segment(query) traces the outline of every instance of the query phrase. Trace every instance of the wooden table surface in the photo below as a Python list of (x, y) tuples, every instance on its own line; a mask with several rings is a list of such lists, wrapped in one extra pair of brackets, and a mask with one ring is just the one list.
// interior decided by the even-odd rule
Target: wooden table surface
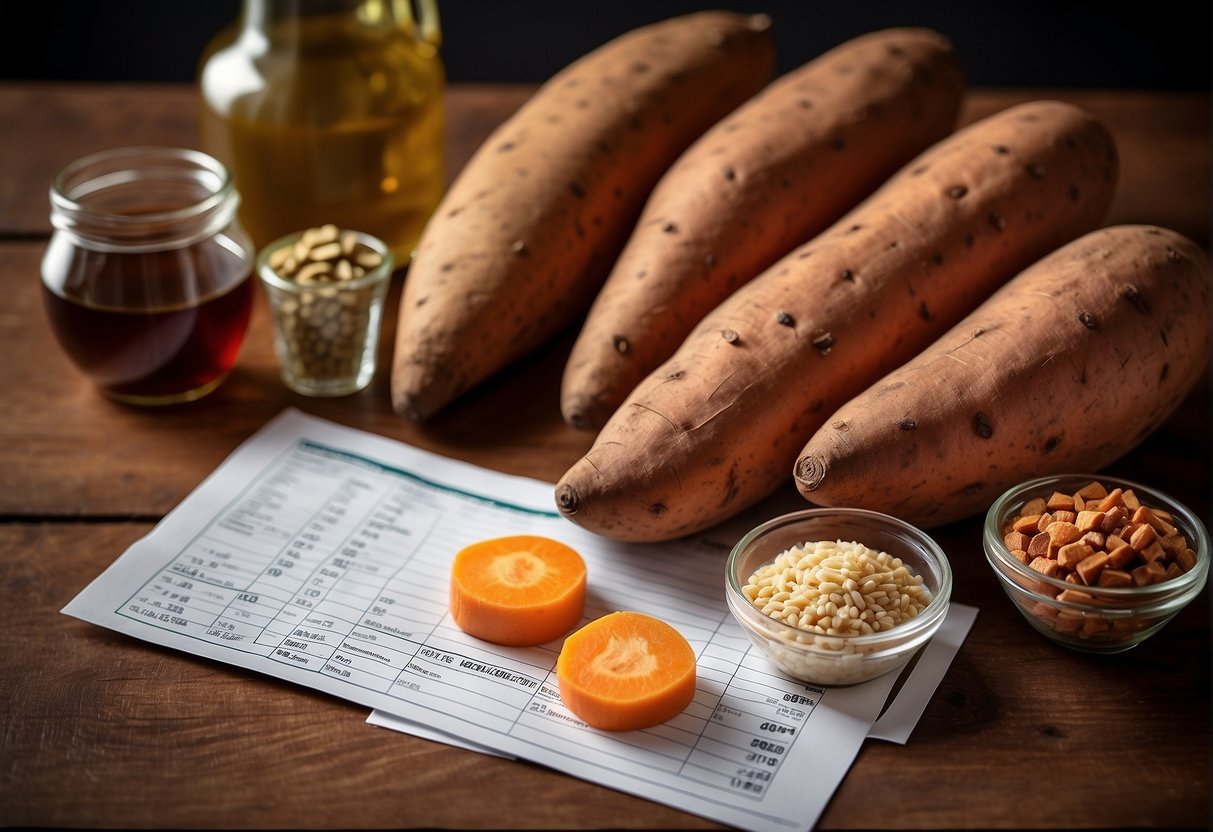
[[(280, 681), (138, 642), (63, 615), (58, 610), (181, 500), (243, 440), (286, 406), (498, 470), (555, 481), (589, 446), (592, 437), (561, 424), (557, 383), (570, 335), (473, 392), (425, 428), (407, 424), (390, 412), (385, 372), (358, 396), (316, 401), (292, 394), (280, 383), (263, 306), (258, 306), (238, 367), (217, 393), (190, 405), (157, 410), (132, 409), (106, 401), (65, 361), (44, 320), (38, 289), (39, 260), (49, 233), (46, 190), (53, 171), (81, 154), (126, 143), (195, 145), (194, 91), (180, 86), (0, 85), (0, 278), (9, 295), (0, 310), (0, 715), (0, 822), (6, 826), (217, 827), (712, 828), (712, 821), (613, 791), (540, 766), (490, 757), (365, 725), (366, 709)], [(981, 554), (979, 523), (975, 518), (933, 532), (954, 563), (956, 600), (981, 609), (975, 625), (906, 746), (869, 741), (819, 821), (820, 829), (1210, 827), (1210, 606), (1206, 592), (1155, 638), (1128, 653), (1102, 658), (1068, 652), (1035, 635), (1003, 596)], [(1206, 94), (1046, 90), (973, 90), (964, 113), (966, 122), (1031, 97), (1069, 99), (1102, 118), (1118, 138), (1123, 177), (1109, 221), (1165, 224), (1209, 246), (1209, 106)], [(1167, 424), (1107, 471), (1155, 484), (1210, 517), (1210, 412), (1208, 375)], [(448, 96), (449, 159), (452, 171), (530, 91), (527, 87), (454, 86)], [(397, 284), (381, 348), (381, 367), (391, 360)]]

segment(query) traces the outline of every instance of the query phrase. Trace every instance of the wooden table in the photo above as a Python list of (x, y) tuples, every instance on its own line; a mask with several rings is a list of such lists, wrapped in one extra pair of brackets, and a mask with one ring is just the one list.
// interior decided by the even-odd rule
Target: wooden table
[[(44, 86), (6, 83), (0, 91), (0, 275), (9, 294), (0, 314), (0, 565), (0, 822), (7, 826), (227, 827), (535, 827), (704, 828), (712, 822), (537, 766), (485, 756), (365, 725), (365, 709), (269, 678), (144, 644), (59, 614), (64, 604), (184, 497), (246, 437), (287, 406), (495, 469), (554, 481), (590, 445), (591, 437), (561, 424), (556, 385), (570, 336), (476, 390), (427, 427), (408, 425), (390, 412), (385, 373), (359, 395), (336, 400), (310, 400), (290, 394), (279, 380), (263, 306), (258, 307), (238, 369), (215, 394), (191, 405), (159, 410), (130, 409), (105, 400), (66, 362), (44, 320), (36, 283), (48, 231), (46, 188), (55, 169), (85, 152), (133, 143), (195, 144), (193, 89), (173, 86)], [(905, 747), (869, 741), (819, 822), (821, 828), (1210, 827), (1210, 609), (1206, 593), (1143, 647), (1100, 659), (1058, 649), (1030, 630), (1002, 594), (982, 557), (977, 519), (935, 530), (955, 566), (955, 599), (980, 608), (979, 619)], [(1209, 245), (1209, 107), (1206, 95), (1090, 91), (976, 90), (968, 100), (966, 122), (1031, 97), (1073, 100), (1105, 120), (1119, 140), (1124, 174), (1109, 221), (1162, 223)], [(1210, 416), (1208, 375), (1177, 413), (1139, 448), (1108, 471), (1162, 486), (1209, 519)], [(452, 170), (531, 91), (524, 87), (459, 86), (449, 92), (449, 154)], [(393, 294), (380, 360), (389, 362), (396, 298)]]

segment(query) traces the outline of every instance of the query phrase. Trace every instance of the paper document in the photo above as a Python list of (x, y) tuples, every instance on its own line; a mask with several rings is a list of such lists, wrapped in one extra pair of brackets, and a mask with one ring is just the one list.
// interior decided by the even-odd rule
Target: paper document
[[(186, 499), (63, 609), (70, 615), (154, 643), (281, 678), (374, 708), (383, 724), (526, 760), (748, 830), (807, 830), (814, 825), (882, 710), (897, 674), (848, 688), (820, 688), (785, 678), (757, 652), (730, 616), (723, 595), (725, 556), (749, 520), (677, 542), (627, 545), (593, 535), (558, 515), (549, 483), (495, 473), (287, 409), (241, 446)], [(538, 534), (561, 540), (583, 554), (589, 573), (585, 621), (624, 608), (665, 619), (688, 639), (697, 656), (697, 693), (680, 716), (649, 730), (613, 734), (588, 728), (562, 705), (554, 670), (560, 644), (507, 649), (470, 638), (454, 625), (447, 611), (450, 563), (456, 551), (475, 540), (513, 534)], [(921, 697), (900, 715), (910, 729), (973, 620), (955, 603), (938, 661), (916, 663), (930, 678), (904, 680), (901, 691), (917, 687)]]

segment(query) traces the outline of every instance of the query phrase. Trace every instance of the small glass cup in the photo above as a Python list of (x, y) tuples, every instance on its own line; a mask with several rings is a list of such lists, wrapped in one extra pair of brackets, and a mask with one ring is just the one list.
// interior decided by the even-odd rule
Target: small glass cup
[(197, 399), (218, 387), (234, 366), (249, 323), (254, 295), (252, 274), (253, 246), (235, 218), (240, 198), (224, 165), (202, 153), (182, 148), (130, 147), (99, 152), (71, 162), (54, 177), (50, 190), (52, 234), (40, 266), (44, 306), (53, 333), (72, 362), (111, 399), (138, 405), (172, 404)]
[[(273, 323), (274, 345), (284, 383), (295, 392), (312, 397), (338, 397), (358, 392), (370, 383), (375, 373), (383, 307), (395, 264), (392, 252), (383, 241), (369, 234), (327, 226), (286, 235), (265, 247), (258, 256), (256, 267), (267, 297)], [(336, 246), (348, 249), (348, 253), (329, 261), (331, 268), (319, 272), (308, 269), (308, 252)], [(353, 261), (359, 254), (370, 256), (362, 268)], [(350, 268), (339, 268), (343, 258)]]

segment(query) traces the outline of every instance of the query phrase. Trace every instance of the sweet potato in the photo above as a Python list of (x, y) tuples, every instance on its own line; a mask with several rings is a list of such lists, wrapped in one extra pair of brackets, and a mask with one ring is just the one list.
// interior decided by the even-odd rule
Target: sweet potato
[(1173, 412), (1195, 384), (1207, 364), (1209, 344), (1209, 262), (1202, 248), (1175, 232), (1152, 226), (1119, 226), (1089, 233), (1027, 268), (922, 353), (843, 405), (806, 444), (794, 469), (798, 488), (811, 502), (828, 505), (844, 504), (883, 511), (928, 527), (983, 511), (1007, 488), (1024, 479), (1068, 471), (1097, 471), (1138, 444)]
[(409, 419), (422, 421), (500, 368), (534, 349), (584, 314), (619, 251), (653, 185), (680, 153), (709, 127), (768, 83), (773, 71), (773, 47), (767, 17), (703, 11), (671, 19), (624, 34), (568, 66), (542, 86), (523, 107), (496, 130), (461, 171), (424, 230), (406, 280), (401, 303), (391, 379), (393, 409)]
[(557, 483), (555, 502), (568, 518), (602, 535), (631, 540), (661, 540), (685, 535), (726, 519), (790, 481), (799, 450), (837, 407), (927, 346), (1015, 274), (1050, 251), (1097, 226), (1108, 211), (1117, 176), (1116, 149), (1108, 130), (1082, 110), (1064, 103), (1043, 101), (1013, 107), (954, 134), (926, 151), (825, 232), (787, 255), (710, 312), (670, 359), (640, 383), (602, 429), (589, 451)]
[(561, 700), (568, 709), (589, 725), (601, 730), (618, 731), (640, 730), (673, 719), (690, 705), (696, 692), (696, 656), (687, 639), (674, 627), (660, 619), (639, 612), (617, 611), (592, 621), (565, 638), (557, 662), (557, 678)]
[(708, 131), (686, 151), (656, 185), (629, 240), (595, 300), (570, 355), (562, 384), (562, 414), (569, 425), (599, 429), (637, 383), (671, 355), (707, 312), (781, 256), (826, 228), (919, 152), (954, 130), (964, 89), (963, 75), (948, 41), (927, 29), (889, 29), (857, 37), (780, 78)]

